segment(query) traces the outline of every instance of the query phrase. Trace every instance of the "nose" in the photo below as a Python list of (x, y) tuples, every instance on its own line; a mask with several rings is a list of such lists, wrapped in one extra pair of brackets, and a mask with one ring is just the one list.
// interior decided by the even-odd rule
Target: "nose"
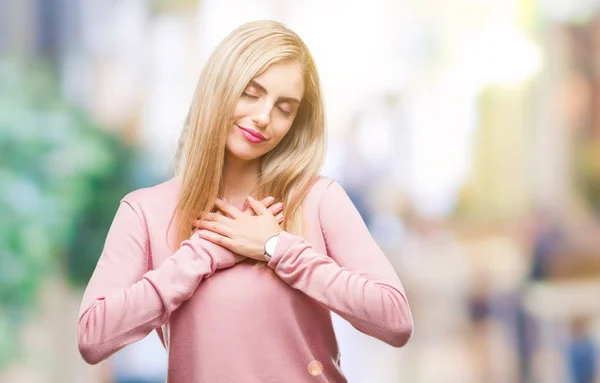
[(259, 127), (266, 127), (270, 122), (270, 114), (273, 107), (267, 101), (263, 103), (258, 103), (254, 112), (252, 119), (255, 124)]

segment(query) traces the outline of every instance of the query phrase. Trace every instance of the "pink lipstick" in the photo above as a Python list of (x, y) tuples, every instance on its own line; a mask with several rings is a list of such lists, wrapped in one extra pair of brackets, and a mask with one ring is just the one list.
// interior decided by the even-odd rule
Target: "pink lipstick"
[(238, 127), (241, 131), (245, 138), (251, 142), (255, 143), (259, 143), (265, 141), (266, 137), (259, 132), (251, 129), (240, 127), (238, 124)]

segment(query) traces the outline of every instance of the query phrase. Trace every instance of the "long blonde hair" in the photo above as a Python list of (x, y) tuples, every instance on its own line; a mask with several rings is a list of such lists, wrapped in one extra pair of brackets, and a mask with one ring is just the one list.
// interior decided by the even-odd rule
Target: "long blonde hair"
[(176, 172), (181, 182), (178, 203), (173, 217), (176, 222), (176, 245), (193, 233), (192, 223), (198, 218), (203, 218), (213, 207), (216, 198), (220, 196), (226, 144), (227, 133), (236, 104), (249, 82), (275, 63), (296, 62), (300, 64), (305, 83), (305, 93), (291, 129), (281, 142), (273, 149), (262, 157), (258, 188), (254, 189), (256, 199), (271, 196), (285, 204), (283, 230), (297, 234), (303, 232), (302, 201), (317, 178), (323, 163), (325, 151), (325, 119), (319, 78), (314, 61), (307, 47), (298, 35), (279, 22), (271, 21), (256, 21), (244, 24), (233, 31), (217, 46), (209, 58), (199, 79), (188, 116), (180, 138), (176, 162)]

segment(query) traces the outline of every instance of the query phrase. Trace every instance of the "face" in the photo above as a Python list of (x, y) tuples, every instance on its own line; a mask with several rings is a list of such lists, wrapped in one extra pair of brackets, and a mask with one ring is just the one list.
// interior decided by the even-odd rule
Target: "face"
[(226, 145), (228, 155), (240, 160), (251, 161), (259, 158), (277, 146), (289, 131), (297, 113), (304, 93), (304, 81), (299, 64), (289, 63), (273, 64), (263, 73), (250, 81), (240, 98), (235, 109), (232, 123), (229, 129)]

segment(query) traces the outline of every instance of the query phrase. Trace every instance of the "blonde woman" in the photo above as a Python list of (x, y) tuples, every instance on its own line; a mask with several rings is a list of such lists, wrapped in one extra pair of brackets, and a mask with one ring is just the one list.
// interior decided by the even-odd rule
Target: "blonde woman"
[(83, 297), (78, 325), (78, 344), (84, 360), (95, 365), (118, 350), (156, 330), (168, 351), (168, 383), (271, 382), (345, 382), (330, 312), (335, 312), (362, 332), (399, 348), (412, 337), (412, 317), (399, 277), (369, 233), (352, 203), (338, 182), (319, 176), (325, 148), (324, 115), (319, 80), (313, 59), (301, 38), (278, 22), (262, 21), (243, 24), (224, 39), (211, 55), (201, 75), (181, 140), (177, 176), (163, 184), (132, 192), (122, 200), (108, 234), (105, 247)]

